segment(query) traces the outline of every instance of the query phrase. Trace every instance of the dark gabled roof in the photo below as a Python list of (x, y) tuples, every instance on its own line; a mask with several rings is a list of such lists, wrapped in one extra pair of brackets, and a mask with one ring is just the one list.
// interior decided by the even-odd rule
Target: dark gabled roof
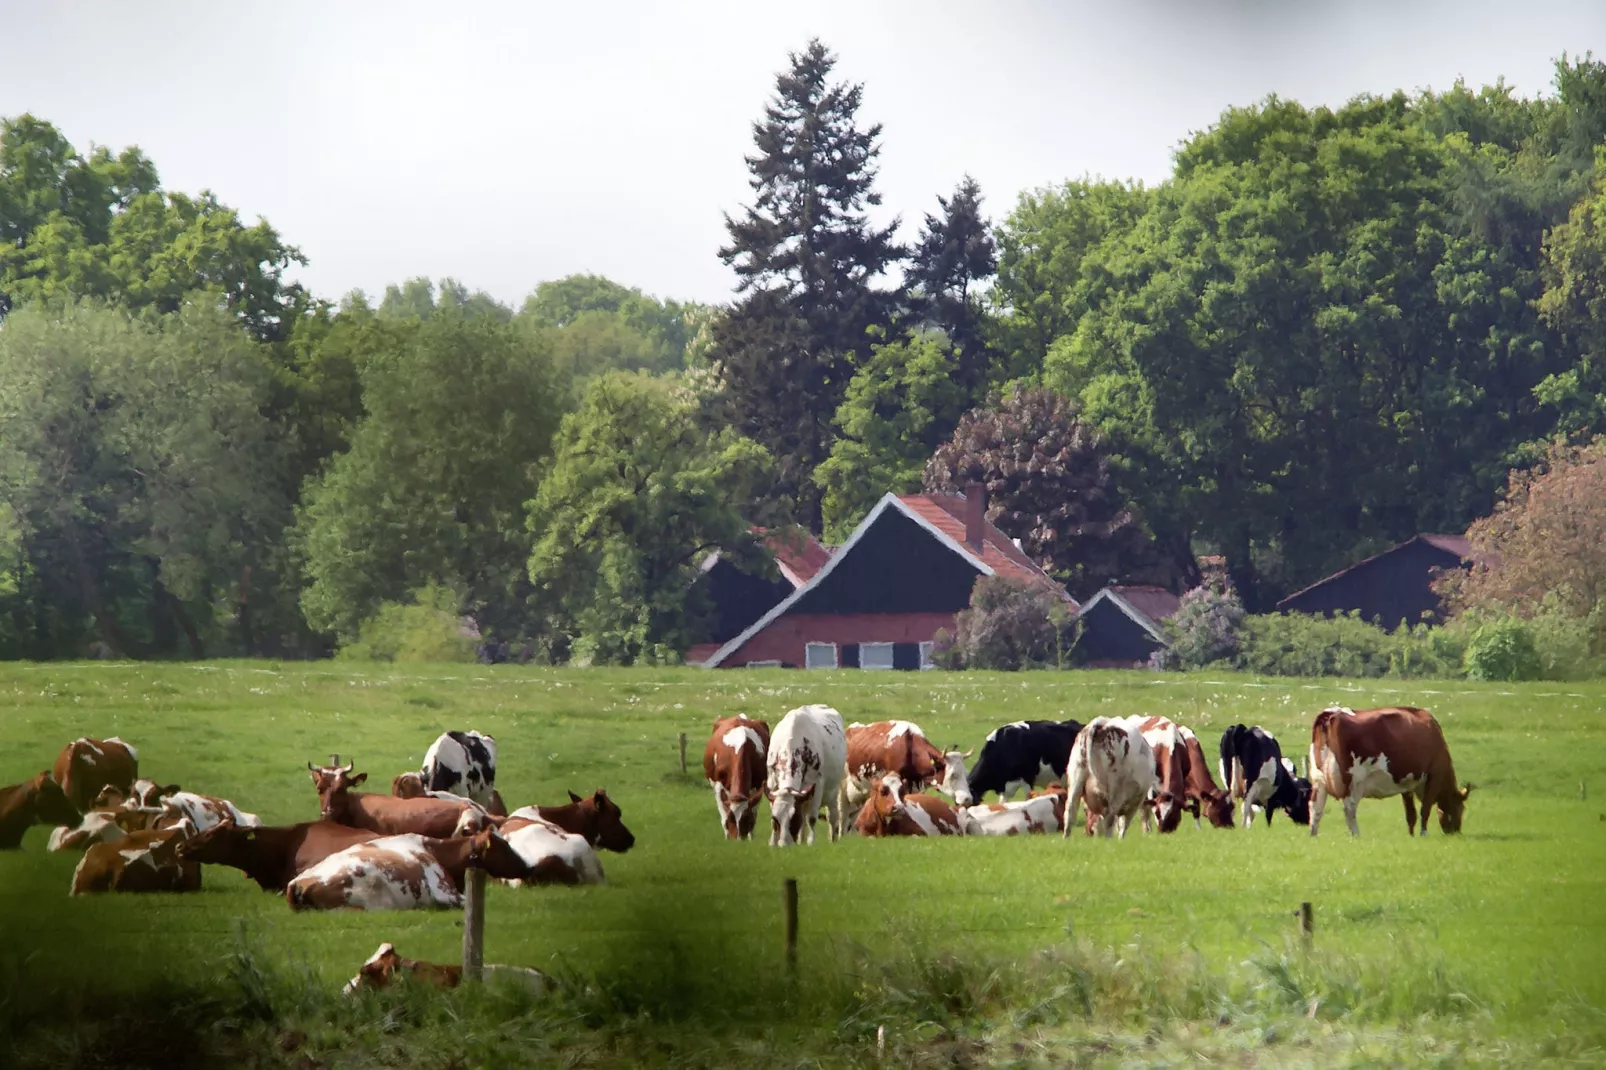
[(1492, 559), (1474, 553), (1467, 538), (1463, 535), (1437, 534), (1423, 533), (1413, 537), (1361, 560), (1288, 595), (1276, 604), (1280, 610), (1284, 605), (1312, 591), (1382, 558), (1417, 544), (1425, 544), (1468, 563), (1492, 563)]
[(1165, 588), (1147, 585), (1117, 586), (1113, 585), (1101, 590), (1080, 607), (1079, 615), (1084, 616), (1099, 604), (1107, 602), (1134, 621), (1155, 639), (1164, 642), (1164, 636), (1159, 623), (1175, 613), (1180, 604), (1180, 597)]
[(713, 669), (824, 581), (841, 562), (849, 557), (855, 545), (889, 509), (908, 518), (933, 537), (936, 542), (960, 557), (982, 575), (1006, 574), (1050, 584), (1074, 611), (1078, 604), (1067, 593), (990, 522), (985, 523), (982, 552), (978, 554), (964, 542), (963, 497), (951, 495), (896, 495), (888, 492), (876, 505), (841, 546), (828, 553), (828, 560), (809, 580), (702, 663)]

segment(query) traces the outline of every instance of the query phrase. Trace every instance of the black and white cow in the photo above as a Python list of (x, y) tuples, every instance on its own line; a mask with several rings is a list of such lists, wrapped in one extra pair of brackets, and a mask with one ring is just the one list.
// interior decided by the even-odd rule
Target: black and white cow
[(1083, 726), (1075, 720), (1060, 721), (1019, 721), (999, 727), (988, 734), (978, 760), (968, 776), (971, 795), (978, 804), (989, 790), (997, 793), (1002, 801), (1019, 791), (1024, 793), (1057, 780), (1065, 784), (1067, 763), (1076, 738)]
[(420, 775), (426, 792), (446, 792), (467, 798), (483, 806), (494, 815), (505, 816), (505, 810), (495, 790), (497, 749), (494, 737), (474, 731), (451, 730), (441, 735), (426, 752)]
[(1309, 780), (1297, 776), (1293, 765), (1282, 757), (1279, 744), (1273, 735), (1258, 726), (1250, 728), (1240, 724), (1229, 727), (1222, 736), (1218, 771), (1231, 794), (1243, 802), (1243, 827), (1252, 827), (1255, 807), (1263, 809), (1269, 826), (1273, 809), (1284, 809), (1295, 823), (1309, 825), (1311, 786)]

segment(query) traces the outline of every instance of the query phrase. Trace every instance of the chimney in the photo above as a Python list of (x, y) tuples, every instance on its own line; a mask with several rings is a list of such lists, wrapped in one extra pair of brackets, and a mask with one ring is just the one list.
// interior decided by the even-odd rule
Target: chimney
[(979, 555), (983, 550), (985, 527), (985, 518), (987, 497), (984, 483), (972, 482), (966, 487), (966, 503), (964, 516), (965, 526), (965, 541), (971, 550)]

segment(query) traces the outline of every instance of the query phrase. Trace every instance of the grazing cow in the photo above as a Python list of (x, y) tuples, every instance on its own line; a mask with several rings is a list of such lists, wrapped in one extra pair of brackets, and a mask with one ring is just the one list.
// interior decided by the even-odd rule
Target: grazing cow
[(1123, 839), (1132, 819), (1158, 785), (1154, 753), (1140, 731), (1118, 719), (1099, 717), (1090, 721), (1077, 736), (1068, 764), (1069, 784), (1063, 834), (1069, 838), (1081, 805), (1085, 799), (1089, 814), (1089, 830), (1107, 838), (1114, 832)]
[(240, 828), (259, 828), (262, 824), (257, 815), (240, 811), (230, 800), (183, 791), (178, 791), (164, 799), (161, 805), (164, 822), (171, 823), (180, 818), (188, 819), (198, 832), (204, 832), (227, 821)]
[(367, 773), (352, 774), (353, 762), (342, 766), (318, 767), (309, 762), (308, 767), (320, 800), (321, 815), (324, 819), (389, 835), (413, 833), (442, 839), (466, 831), (474, 831), (488, 823), (486, 814), (478, 805), (465, 799), (456, 801), (439, 798), (405, 798), (352, 791), (352, 787), (366, 781)]
[(741, 715), (717, 720), (706, 746), (703, 759), (705, 776), (713, 790), (721, 825), (727, 839), (746, 840), (751, 838), (758, 813), (758, 801), (763, 791), (765, 774), (765, 762), (770, 735), (767, 723)]
[(282, 892), (297, 875), (331, 856), (352, 846), (380, 839), (379, 833), (325, 821), (316, 821), (278, 827), (239, 828), (230, 823), (220, 824), (179, 844), (178, 855), (182, 860), (230, 866), (239, 869), (265, 891)]
[(59, 783), (46, 770), (22, 783), (0, 788), (0, 849), (18, 849), (27, 829), (34, 824), (55, 824), (62, 823), (79, 824), (80, 813), (71, 803)]
[[(1167, 718), (1156, 716), (1135, 716), (1123, 719), (1127, 725), (1138, 730), (1154, 752), (1158, 779), (1153, 800), (1153, 810), (1161, 834), (1174, 832), (1179, 827), (1186, 802), (1187, 759), (1185, 747), (1177, 734), (1177, 726)], [(1147, 832), (1149, 825), (1149, 811), (1146, 807), (1144, 814), (1144, 827)]]
[(1200, 826), (1201, 806), (1213, 827), (1229, 829), (1234, 827), (1233, 814), (1234, 804), (1230, 793), (1218, 787), (1212, 778), (1205, 755), (1196, 735), (1189, 728), (1178, 725), (1177, 732), (1185, 754), (1186, 791), (1187, 807), (1195, 818), (1196, 828)]
[(352, 908), (362, 910), (394, 910), (462, 906), (461, 890), (426, 845), (424, 836), (408, 834), (383, 837), (347, 848), (329, 856), (295, 877), (285, 888), (286, 899), (292, 910)]
[(104, 740), (80, 738), (67, 745), (58, 756), (53, 768), (53, 778), (60, 785), (74, 808), (81, 813), (88, 811), (103, 788), (112, 784), (127, 794), (138, 777), (138, 755), (134, 747), (115, 736)]
[(1229, 727), (1223, 734), (1220, 749), (1220, 771), (1233, 796), (1243, 804), (1243, 828), (1252, 827), (1256, 806), (1263, 810), (1269, 827), (1273, 809), (1283, 809), (1296, 824), (1309, 824), (1310, 782), (1296, 776), (1292, 764), (1285, 761), (1276, 738), (1259, 726), (1249, 728), (1240, 724)]
[(451, 730), (438, 737), (426, 752), (420, 774), (425, 791), (449, 792), (472, 799), (496, 816), (505, 816), (507, 812), (495, 790), (497, 747), (494, 737), (474, 731)]
[(1083, 726), (1075, 720), (1060, 721), (1019, 721), (996, 728), (987, 736), (976, 764), (969, 774), (969, 787), (977, 802), (989, 792), (996, 792), (1001, 801), (1006, 801), (1018, 791), (1025, 794), (1040, 785), (1057, 780), (1064, 782), (1070, 751)]
[(584, 799), (570, 791), (570, 803), (560, 806), (528, 806), (519, 809), (502, 823), (504, 830), (517, 819), (544, 821), (567, 833), (581, 836), (593, 847), (624, 853), (634, 845), (635, 837), (623, 823), (621, 810), (608, 796), (604, 789), (599, 789), (589, 798)]
[(878, 721), (871, 724), (854, 723), (846, 729), (847, 762), (846, 801), (851, 806), (859, 806), (869, 796), (873, 777), (889, 773), (896, 773), (910, 792), (918, 792), (933, 785), (962, 805), (970, 805), (973, 799), (964, 764), (970, 756), (954, 747), (945, 753), (931, 744), (919, 726), (910, 721)]
[[(437, 964), (402, 958), (392, 944), (386, 941), (362, 966), (359, 971), (343, 988), (343, 994), (351, 995), (361, 990), (385, 988), (398, 974), (439, 988), (454, 988), (460, 984), (462, 969), (458, 964)], [(543, 994), (552, 988), (551, 980), (539, 971), (530, 968), (486, 963), (482, 968), (484, 981), (493, 983), (504, 979), (526, 987), (536, 994)]]
[(178, 847), (194, 830), (186, 821), (172, 828), (146, 830), (130, 833), (117, 841), (92, 844), (76, 868), (72, 879), (71, 894), (78, 895), (108, 892), (180, 892), (199, 891), (201, 886), (200, 866), (178, 855)]
[(1466, 799), (1475, 785), (1458, 788), (1451, 757), (1439, 723), (1427, 710), (1414, 707), (1388, 707), (1356, 711), (1345, 707), (1323, 709), (1313, 724), (1309, 771), (1315, 797), (1310, 816), (1311, 835), (1316, 835), (1328, 795), (1342, 800), (1350, 835), (1358, 837), (1357, 806), (1361, 799), (1402, 795), (1409, 833), (1414, 835), (1417, 825), (1417, 800), (1421, 802), (1420, 828), (1425, 836), (1432, 809), (1438, 805), (1441, 830), (1449, 835), (1461, 831)]
[(825, 705), (806, 705), (787, 712), (774, 730), (768, 752), (765, 791), (772, 812), (771, 846), (784, 846), (803, 841), (806, 826), (806, 843), (814, 843), (814, 828), (822, 802), (827, 809), (831, 841), (835, 841), (842, 835), (847, 753), (843, 720), (837, 711)]
[(1053, 783), (1046, 790), (1034, 791), (1027, 799), (973, 805), (961, 811), (960, 817), (966, 835), (1009, 836), (1060, 831), (1063, 825), (1067, 791), (1062, 784)]
[(523, 877), (504, 881), (511, 886), (601, 884), (606, 882), (600, 860), (593, 845), (582, 835), (569, 832), (542, 818), (522, 816), (529, 807), (512, 815), (503, 825), (504, 836), (523, 861), (527, 871)]
[(897, 773), (888, 773), (872, 779), (870, 790), (855, 822), (856, 831), (867, 837), (964, 835), (965, 831), (960, 813), (945, 800), (933, 795), (904, 793), (905, 786)]

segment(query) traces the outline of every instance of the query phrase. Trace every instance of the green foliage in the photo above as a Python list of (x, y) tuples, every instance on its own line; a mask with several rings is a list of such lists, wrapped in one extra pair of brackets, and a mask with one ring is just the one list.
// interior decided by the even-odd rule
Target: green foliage
[(486, 316), (503, 321), (512, 319), (512, 311), (483, 291), (470, 292), (467, 287), (456, 279), (442, 278), (438, 285), (426, 277), (416, 277), (401, 284), (388, 286), (376, 313), (383, 319), (428, 319), (437, 313), (467, 316)]
[(648, 377), (611, 371), (591, 383), (578, 410), (565, 417), (557, 437), (557, 449), (527, 510), (534, 542), (527, 561), (536, 601), (558, 631), (573, 637), (576, 659), (596, 663), (671, 662), (701, 637), (702, 609), (692, 584), (699, 563), (711, 550), (749, 550), (753, 541), (747, 509), (767, 485), (769, 461), (760, 447), (729, 429), (710, 431), (701, 423), (697, 398), (690, 392)]
[(1239, 632), (1239, 651), (1232, 663), (1237, 667), (1258, 674), (1280, 676), (1375, 678), (1387, 676), (1406, 678), (1451, 678), (1460, 675), (1463, 638), (1456, 630), (1423, 626), (1389, 632), (1355, 614), (1327, 616), (1293, 613), (1246, 616)]
[(337, 656), (343, 660), (424, 663), (469, 662), (475, 661), (476, 640), (473, 636), (464, 634), (460, 597), (446, 586), (432, 584), (414, 592), (406, 602), (383, 602), (372, 617), (359, 623), (356, 639), (341, 646)]
[(1519, 681), (1540, 679), (1543, 668), (1533, 634), (1527, 622), (1516, 617), (1500, 615), (1490, 617), (1471, 627), (1464, 654), (1464, 668), (1471, 679), (1497, 681)]
[(351, 446), (306, 487), (298, 513), (295, 542), (309, 583), (301, 597), (308, 624), (349, 640), (382, 603), (401, 601), (408, 592), (438, 582), (463, 592), (466, 606), (484, 628), (516, 634), (527, 618), (524, 566), (531, 544), (523, 522), (523, 504), (536, 492), (535, 465), (549, 453), (563, 398), (539, 337), (495, 318), (437, 311), (432, 317), (373, 322), (361, 328), (359, 373), (365, 414), (350, 433)]
[(1014, 671), (1061, 664), (1069, 639), (1070, 621), (1064, 600), (1050, 585), (1025, 581), (1011, 576), (995, 575), (978, 578), (973, 588), (969, 607), (957, 615), (954, 635), (941, 632), (932, 652), (935, 661), (948, 668)]
[(941, 216), (926, 215), (921, 234), (911, 253), (905, 281), (911, 289), (910, 302), (916, 317), (943, 333), (954, 356), (953, 376), (959, 389), (978, 402), (992, 370), (992, 356), (985, 337), (991, 325), (983, 303), (983, 289), (997, 271), (995, 242), (988, 221), (982, 216), (980, 186), (967, 175), (950, 198), (938, 197)]

